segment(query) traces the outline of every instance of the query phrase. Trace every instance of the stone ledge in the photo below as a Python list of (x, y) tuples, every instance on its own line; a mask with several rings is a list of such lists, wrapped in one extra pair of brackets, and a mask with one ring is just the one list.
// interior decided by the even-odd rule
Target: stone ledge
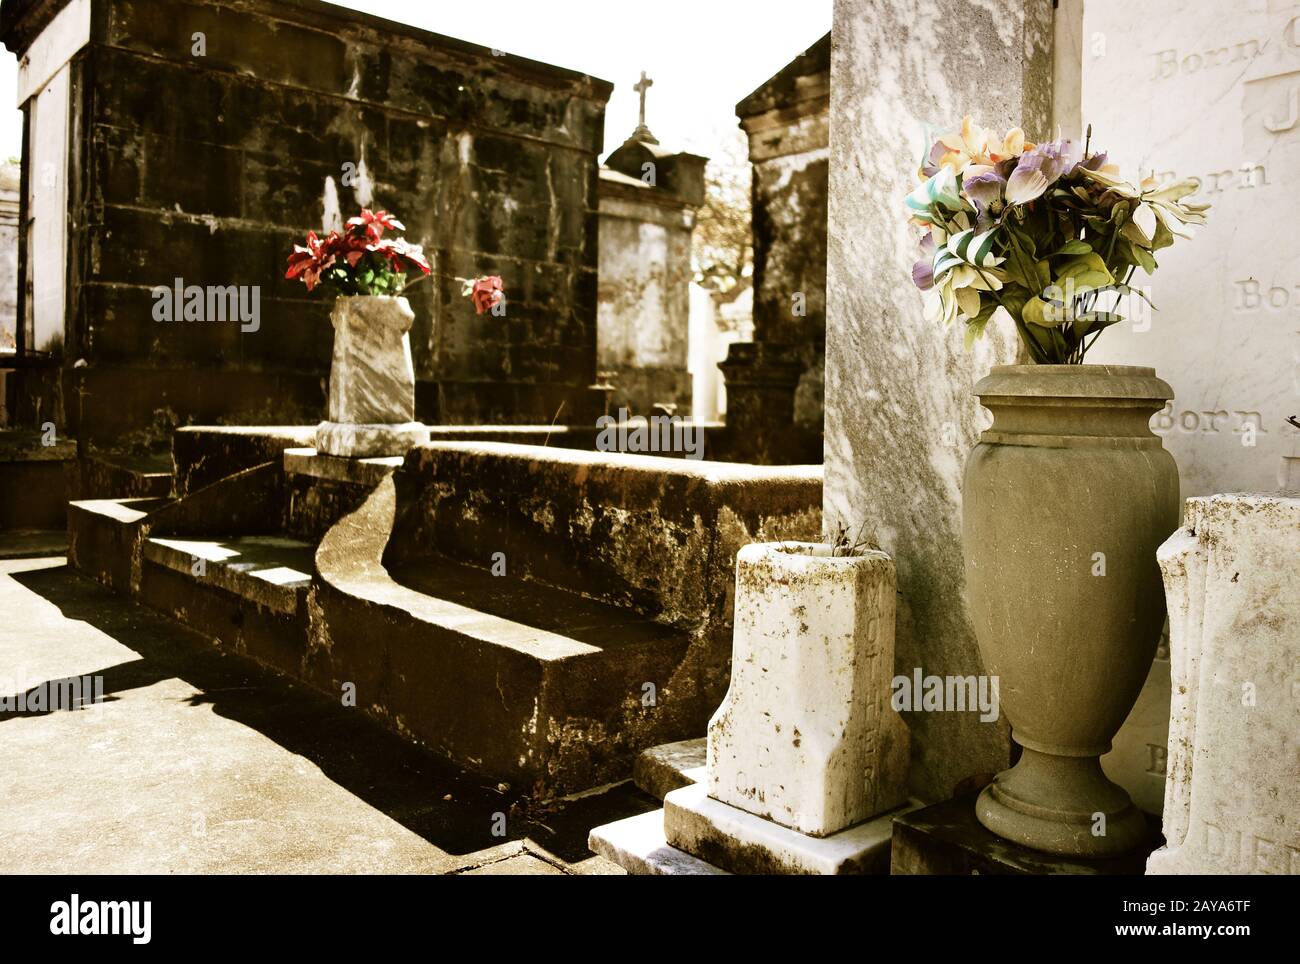
[(403, 465), (403, 456), (386, 456), (359, 458), (351, 458), (320, 453), (314, 448), (286, 448), (283, 454), (283, 462), (286, 475), (303, 475), (323, 480), (362, 484), (372, 486)]
[(911, 805), (882, 814), (824, 838), (813, 838), (709, 797), (702, 782), (670, 792), (664, 799), (664, 832), (669, 845), (698, 856), (734, 873), (761, 874), (827, 875), (888, 873), (890, 863), (890, 849), (894, 817), (909, 810)]
[[(278, 537), (247, 536), (222, 539), (201, 538), (157, 537), (145, 539), (143, 550), (144, 560), (193, 578), (195, 582), (227, 590), (249, 601), (287, 615), (296, 614), (311, 582), (311, 555), (313, 547), (299, 541)], [(194, 576), (195, 559), (205, 563), (204, 576)]]
[(669, 845), (664, 834), (664, 810), (656, 810), (597, 827), (591, 831), (588, 838), (588, 846), (595, 853), (617, 864), (632, 875), (730, 875), (726, 871)]
[(633, 779), (637, 787), (662, 801), (669, 792), (696, 783), (704, 783), (707, 760), (707, 738), (702, 737), (652, 747), (642, 752), (634, 762)]

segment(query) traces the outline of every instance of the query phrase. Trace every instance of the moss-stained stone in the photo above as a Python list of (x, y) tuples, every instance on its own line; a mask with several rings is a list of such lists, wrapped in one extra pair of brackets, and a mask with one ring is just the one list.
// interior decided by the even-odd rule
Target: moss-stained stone
[(731, 457), (771, 464), (822, 460), (823, 401), (822, 394), (824, 358), (831, 37), (828, 33), (739, 103), (735, 110), (747, 135), (749, 156), (753, 168), (754, 344), (733, 344), (722, 366), (727, 386), (728, 428), (723, 441)]
[[(291, 452), (197, 488), (219, 468), (292, 447), (296, 431), (205, 428), (178, 433), (177, 460), (184, 498), (144, 512), (110, 503), (75, 505), (73, 562), (78, 568), (212, 635), (228, 646), (333, 694), (351, 683), (359, 706), (405, 737), (534, 797), (551, 798), (628, 778), (639, 750), (701, 732), (727, 687), (735, 561), (737, 550), (748, 542), (815, 538), (820, 529), (820, 468), (785, 469), (588, 452), (493, 442), (438, 442), (416, 447), (400, 466), (390, 459), (373, 471), (345, 471), (306, 452)], [(290, 585), (270, 587), (243, 572), (206, 580), (188, 571), (182, 547), (210, 542), (241, 555), (260, 554), (272, 569), (292, 569)], [(315, 547), (312, 566), (302, 561), (302, 549)]]
[[(424, 245), (437, 277), (411, 292), (413, 358), (425, 422), (550, 422), (563, 402), (566, 421), (594, 420), (599, 399), (585, 388), (595, 380), (597, 162), (610, 83), (313, 0), (277, 4), (268, 0), (108, 0), (94, 5), (89, 43), (73, 56), (68, 313), (65, 368), (84, 358), (86, 377), (114, 383), (114, 405), (96, 405), (78, 433), (108, 446), (165, 407), (181, 422), (242, 420), (253, 425), (321, 419), (323, 398), (310, 389), (328, 369), (328, 307), (282, 276), (291, 244), (333, 212), (345, 218), (363, 205), (389, 208), (404, 219), (408, 241)], [(259, 286), (261, 317), (257, 331), (222, 322), (157, 323), (150, 291), (179, 277), (188, 285)], [(21, 58), (61, 2), (27, 3), (11, 0), (0, 18), (0, 39)], [(481, 274), (505, 277), (509, 318), (476, 318), (454, 278)], [(43, 384), (25, 375), (18, 393), (35, 394)], [(204, 34), (205, 51), (194, 54), (194, 34)]]

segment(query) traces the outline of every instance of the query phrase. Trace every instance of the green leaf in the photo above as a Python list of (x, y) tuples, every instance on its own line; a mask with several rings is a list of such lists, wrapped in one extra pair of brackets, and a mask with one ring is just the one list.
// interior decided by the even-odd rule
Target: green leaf
[(1030, 291), (1038, 291), (1046, 285), (1047, 280), (1041, 280), (1038, 265), (1023, 249), (1020, 243), (1021, 235), (1013, 230), (1009, 235), (1009, 243), (1007, 249), (1007, 261), (1003, 267), (1012, 279)]
[(905, 205), (912, 216), (926, 223), (932, 223), (940, 218), (939, 208), (955, 211), (962, 209), (962, 202), (959, 195), (954, 172), (945, 165), (934, 175), (908, 195), (904, 200)]
[(993, 267), (994, 257), (993, 252), (994, 234), (995, 228), (981, 234), (976, 234), (974, 229), (967, 229), (951, 237), (947, 243), (948, 250), (966, 263), (979, 267)]
[(983, 336), (984, 331), (989, 321), (998, 308), (996, 302), (990, 302), (983, 306), (979, 313), (967, 323), (964, 335), (964, 348), (969, 351), (977, 339)]
[(1074, 256), (1081, 255), (1085, 255), (1093, 253), (1093, 249), (1087, 242), (1080, 239), (1071, 239), (1057, 251), (1053, 253), (1050, 257), (1054, 257), (1066, 255)]
[(1023, 309), (1030, 296), (1026, 290), (1018, 286), (1010, 286), (1003, 289), (1000, 293), (1000, 299), (1002, 304), (1011, 315), (1013, 320), (1020, 321)]
[(1154, 251), (1174, 244), (1175, 237), (1163, 220), (1157, 217), (1155, 231), (1150, 249)]
[(1055, 353), (1051, 335), (1054, 330), (1040, 327), (1026, 325), (1020, 330), (1032, 340), (1033, 344), (1031, 351), (1036, 349), (1037, 355), (1044, 361), (1050, 361), (1055, 357)]
[(1074, 320), (1073, 327), (1076, 338), (1084, 337), (1111, 325), (1124, 320), (1123, 316), (1112, 312), (1102, 311), (1092, 311), (1079, 314)]
[(1157, 263), (1151, 252), (1139, 245), (1133, 244), (1129, 244), (1133, 255), (1133, 260), (1143, 268), (1149, 276), (1151, 275), (1157, 267)]
[(1075, 258), (1061, 266), (1053, 282), (1065, 289), (1071, 281), (1075, 292), (1083, 292), (1101, 287), (1112, 283), (1114, 279), (1100, 255), (1092, 253)]
[(1021, 314), (1022, 320), (1027, 324), (1043, 328), (1052, 328), (1058, 326), (1062, 323), (1061, 315), (1062, 307), (1059, 302), (1049, 302), (1038, 296), (1034, 296), (1024, 304)]
[(1098, 293), (1114, 292), (1122, 296), (1127, 295), (1137, 295), (1154, 307), (1148, 295), (1142, 290), (1120, 282), (1116, 282), (1098, 289)]

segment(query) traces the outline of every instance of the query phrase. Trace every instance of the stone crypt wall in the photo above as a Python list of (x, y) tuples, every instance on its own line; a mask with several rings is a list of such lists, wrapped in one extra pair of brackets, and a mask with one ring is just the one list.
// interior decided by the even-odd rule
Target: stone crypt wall
[[(201, 4), (174, 0), (4, 0), (0, 37), (21, 59), (56, 14), (68, 7), (88, 19), (86, 41), (71, 53), (67, 181), (69, 229), (64, 382), (75, 360), (85, 359), (85, 434), (106, 443), (154, 421), (311, 422), (321, 418), (331, 341), (328, 298), (309, 299), (300, 284), (282, 279), (286, 255), (307, 230), (352, 214), (363, 204), (391, 209), (405, 221), (407, 239), (425, 246), (436, 276), (409, 291), (416, 318), (411, 340), (418, 381), (417, 416), (432, 422), (550, 421), (563, 402), (566, 419), (595, 415), (595, 404), (597, 180), (607, 82), (311, 0), (220, 0)], [(187, 284), (260, 286), (261, 320), (255, 332), (230, 322), (155, 322), (151, 289), (179, 277)], [(509, 299), (506, 318), (474, 315), (455, 278), (486, 273), (503, 275)], [(69, 402), (60, 423), (76, 419)]]
[(734, 343), (721, 367), (726, 377), (728, 437), (738, 456), (760, 462), (821, 461), (826, 301), (827, 189), (829, 152), (831, 37), (828, 33), (737, 104), (736, 113), (747, 136), (752, 169), (754, 341)]
[[(986, 418), (970, 390), (992, 365), (1013, 362), (1017, 351), (1013, 331), (999, 331), (966, 354), (959, 333), (926, 323), (910, 275), (917, 235), (903, 214), (902, 199), (914, 186), (917, 163), (933, 134), (970, 112), (1002, 130), (1018, 124), (1035, 133), (1048, 130), (1051, 110), (1051, 0), (930, 0), (920, 6), (909, 0), (836, 0), (831, 58), (830, 165), (826, 321), (826, 413), (824, 515), (827, 527), (861, 528), (896, 560), (898, 585), (896, 671), (909, 677), (918, 666), (927, 675), (977, 675), (984, 672), (964, 598), (960, 485), (964, 460)], [(926, 800), (947, 799), (964, 779), (1007, 767), (1011, 747), (1006, 722), (981, 723), (974, 712), (904, 713), (912, 734), (911, 792)], [(977, 65), (970, 50), (983, 52)]]
[(600, 243), (597, 368), (611, 374), (610, 411), (626, 406), (634, 414), (648, 415), (656, 403), (673, 406), (677, 415), (692, 413), (692, 384), (689, 370), (691, 310), (690, 285), (694, 273), (690, 255), (696, 212), (704, 198), (704, 156), (664, 149), (657, 141), (640, 141), (636, 132), (607, 159), (599, 181)]

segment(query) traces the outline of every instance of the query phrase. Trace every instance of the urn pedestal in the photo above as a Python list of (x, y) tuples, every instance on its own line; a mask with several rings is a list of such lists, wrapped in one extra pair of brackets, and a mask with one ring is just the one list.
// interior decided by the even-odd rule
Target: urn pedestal
[(831, 545), (789, 542), (747, 545), (738, 552), (731, 682), (727, 695), (709, 723), (706, 781), (665, 795), (663, 828), (667, 845), (732, 873), (830, 874), (887, 872), (892, 818), (907, 801), (908, 731), (890, 704), (896, 583), (893, 560), (880, 551), (836, 556)]
[(888, 872), (894, 818), (916, 806), (905, 793), (909, 748), (907, 727), (891, 706), (896, 584), (893, 560), (879, 550), (838, 556), (831, 545), (796, 542), (748, 544), (737, 555), (732, 671), (729, 692), (709, 723), (704, 779), (667, 792), (663, 809), (592, 829), (588, 846), (636, 874), (860, 874)]
[(791, 542), (747, 545), (738, 553), (731, 679), (729, 689), (708, 727), (707, 786), (710, 797), (813, 837), (824, 837), (905, 803), (909, 742), (906, 725), (889, 704), (893, 672), (895, 589), (894, 562), (879, 550), (836, 557), (831, 545)]
[(315, 434), (318, 453), (348, 457), (373, 457), (403, 455), (413, 446), (429, 440), (428, 428), (414, 420), (414, 374), (408, 334), (415, 316), (406, 298), (384, 296), (344, 296), (335, 300), (331, 315), (334, 337), (328, 396), (328, 420), (320, 423)]
[(1144, 818), (1124, 790), (1104, 776), (1099, 760), (1133, 706), (1151, 664), (1164, 619), (1164, 598), (1156, 550), (1178, 524), (1178, 468), (1147, 423), (1174, 393), (1151, 369), (1125, 366), (1034, 365), (996, 367), (973, 390), (995, 418), (967, 460), (963, 492), (963, 535), (969, 608), (987, 672), (999, 679), (1000, 704), (1023, 751), (1016, 765), (998, 775), (976, 802), (979, 822), (1001, 837), (1050, 853), (1087, 857), (1111, 856), (1130, 850), (1145, 838)]

